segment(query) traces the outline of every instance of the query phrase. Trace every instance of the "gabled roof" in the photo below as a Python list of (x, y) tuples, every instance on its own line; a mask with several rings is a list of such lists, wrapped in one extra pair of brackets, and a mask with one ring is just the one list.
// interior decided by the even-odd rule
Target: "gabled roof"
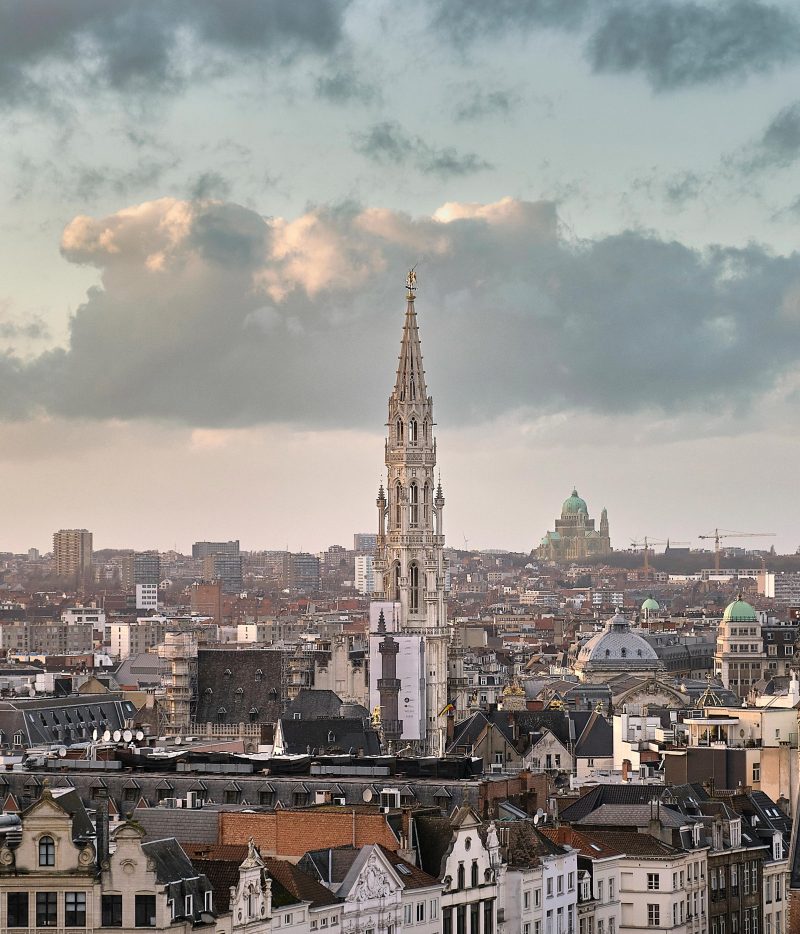
[(650, 819), (658, 819), (664, 827), (679, 828), (686, 825), (688, 820), (683, 814), (661, 805), (657, 806), (649, 804), (604, 804), (584, 817), (574, 823), (583, 828), (590, 826), (616, 828), (648, 827)]
[(540, 832), (531, 820), (504, 822), (502, 826), (502, 837), (505, 842), (505, 857), (509, 866), (517, 868), (525, 868), (539, 866), (541, 858), (556, 855), (563, 855), (565, 852), (562, 846)]
[(292, 718), (299, 713), (302, 720), (322, 718), (337, 718), (341, 715), (342, 699), (332, 690), (322, 690), (302, 688), (287, 709), (286, 716)]
[(638, 857), (674, 858), (683, 855), (683, 851), (664, 843), (660, 840), (646, 833), (603, 830), (594, 831), (582, 828), (582, 832), (590, 843), (594, 842), (612, 849), (621, 854)]
[(620, 855), (620, 851), (610, 846), (605, 842), (601, 842), (601, 835), (594, 839), (582, 831), (572, 827), (563, 825), (558, 827), (543, 827), (540, 833), (562, 846), (569, 846), (581, 853), (581, 855), (596, 859), (612, 857)]
[(604, 784), (596, 786), (564, 809), (559, 815), (562, 821), (568, 823), (575, 823), (603, 804), (643, 804), (659, 797), (664, 791), (664, 786), (659, 785), (613, 784)]
[(607, 720), (600, 713), (593, 712), (580, 734), (575, 746), (575, 755), (579, 757), (613, 757), (613, 729)]

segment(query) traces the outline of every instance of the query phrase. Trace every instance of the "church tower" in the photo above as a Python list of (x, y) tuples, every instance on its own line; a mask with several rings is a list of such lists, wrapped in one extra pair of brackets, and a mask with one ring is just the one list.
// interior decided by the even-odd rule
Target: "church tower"
[(446, 565), (444, 557), (443, 511), (445, 503), (440, 483), (435, 485), (436, 445), (433, 435), (433, 399), (427, 394), (415, 305), (416, 276), (413, 270), (408, 274), (406, 294), (407, 301), (396, 380), (388, 405), (388, 434), (385, 446), (387, 477), (386, 492), (381, 485), (378, 497), (378, 530), (375, 567), (375, 585), (378, 599), (398, 604), (397, 634), (421, 636), (424, 691), (425, 752), (430, 755), (444, 755), (446, 720), (440, 715), (448, 702), (447, 688), (448, 632), (446, 613)]

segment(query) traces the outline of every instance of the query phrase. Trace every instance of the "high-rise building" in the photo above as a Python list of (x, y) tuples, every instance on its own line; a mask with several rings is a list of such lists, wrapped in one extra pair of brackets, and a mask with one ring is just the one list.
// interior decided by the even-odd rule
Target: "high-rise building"
[(356, 555), (354, 561), (354, 588), (358, 593), (372, 595), (375, 589), (374, 560), (374, 556), (363, 554), (361, 555)]
[(218, 580), (222, 582), (223, 591), (227, 593), (235, 593), (242, 590), (243, 577), (242, 568), (242, 555), (238, 553), (214, 553), (206, 555), (203, 561), (203, 573), (205, 578), (209, 580)]
[(137, 585), (158, 586), (161, 577), (160, 554), (156, 551), (140, 552), (123, 555), (119, 560), (121, 583), (122, 590), (133, 591)]
[(377, 545), (377, 535), (373, 533), (354, 533), (354, 543), (353, 547), (355, 552), (362, 554), (373, 554)]
[[(404, 656), (403, 638), (420, 640), (420, 719), (424, 726), (424, 736), (420, 741), (429, 755), (444, 755), (446, 724), (443, 714), (447, 706), (448, 634), (446, 611), (446, 562), (444, 557), (443, 510), (445, 502), (440, 483), (435, 487), (436, 446), (433, 434), (433, 400), (427, 393), (415, 306), (416, 275), (413, 271), (408, 275), (406, 297), (407, 303), (395, 386), (389, 400), (388, 436), (385, 447), (387, 490), (380, 487), (377, 500), (378, 526), (375, 566), (375, 589), (382, 594), (383, 601), (398, 606), (396, 630), (402, 660)], [(381, 666), (380, 658), (371, 659), (371, 665)]]
[(62, 529), (53, 534), (53, 547), (56, 575), (63, 578), (84, 579), (91, 575), (93, 548), (93, 538), (92, 533), (84, 529)]
[(288, 564), (288, 588), (294, 592), (313, 593), (319, 591), (321, 582), (320, 573), (320, 562), (318, 557), (309, 553), (290, 553)]
[(237, 541), (219, 542), (205, 541), (195, 542), (192, 547), (192, 557), (196, 559), (203, 559), (211, 555), (218, 554), (238, 555), (240, 552), (240, 543)]

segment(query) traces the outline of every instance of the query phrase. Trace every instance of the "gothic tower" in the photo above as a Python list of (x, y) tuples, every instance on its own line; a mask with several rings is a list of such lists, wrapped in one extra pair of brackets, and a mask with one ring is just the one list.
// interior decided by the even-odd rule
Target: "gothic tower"
[(415, 307), (416, 276), (412, 269), (407, 280), (407, 303), (395, 386), (388, 404), (388, 435), (385, 446), (387, 488), (385, 494), (382, 485), (378, 497), (378, 532), (375, 566), (375, 587), (381, 599), (399, 604), (398, 634), (422, 636), (424, 648), (425, 716), (425, 752), (430, 755), (443, 755), (445, 743), (445, 719), (440, 714), (447, 704), (447, 665), (448, 631), (446, 615), (446, 565), (444, 557), (443, 511), (444, 501), (440, 483), (434, 487), (434, 470), (436, 463), (436, 445), (433, 435), (433, 400), (427, 394)]

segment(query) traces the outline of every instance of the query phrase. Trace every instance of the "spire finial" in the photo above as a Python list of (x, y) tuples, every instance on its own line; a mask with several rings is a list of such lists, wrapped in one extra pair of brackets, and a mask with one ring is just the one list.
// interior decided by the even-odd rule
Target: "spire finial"
[(410, 301), (414, 299), (414, 293), (416, 290), (416, 263), (408, 272), (406, 283), (407, 297)]

